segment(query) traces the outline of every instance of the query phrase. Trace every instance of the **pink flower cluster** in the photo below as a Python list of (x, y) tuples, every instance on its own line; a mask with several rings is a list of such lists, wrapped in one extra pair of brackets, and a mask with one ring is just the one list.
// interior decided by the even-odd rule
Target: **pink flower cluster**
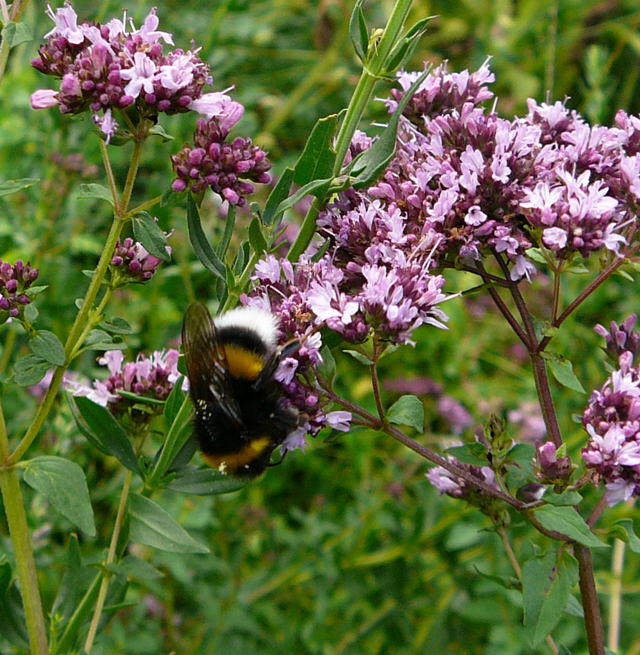
[[(83, 396), (104, 407), (108, 407), (110, 411), (116, 415), (124, 414), (135, 401), (117, 394), (121, 390), (159, 400), (165, 400), (181, 375), (177, 368), (179, 353), (175, 348), (167, 351), (155, 351), (149, 357), (139, 353), (134, 362), (125, 362), (123, 353), (118, 350), (107, 351), (98, 361), (99, 365), (107, 366), (110, 374), (106, 381), (95, 380), (90, 384), (73, 379), (65, 378), (64, 383), (66, 389), (74, 396)], [(188, 383), (185, 377), (182, 388), (186, 390)]]
[[(114, 281), (117, 285), (131, 281), (140, 282), (145, 282), (151, 279), (162, 262), (162, 260), (155, 256), (150, 254), (141, 244), (128, 237), (123, 240), (122, 242), (118, 241), (111, 262), (111, 266), (115, 269), (113, 273)], [(166, 246), (167, 253), (171, 255), (171, 246)]]
[(25, 292), (37, 278), (40, 270), (31, 268), (29, 264), (24, 264), (22, 260), (18, 260), (12, 265), (7, 262), (0, 261), (0, 321), (4, 322), (9, 318), (14, 318), (20, 316), (23, 308), (31, 302), (29, 295)]
[(278, 260), (271, 254), (257, 264), (254, 277), (257, 284), (252, 294), (241, 299), (244, 304), (261, 308), (274, 314), (278, 319), (280, 345), (296, 338), (301, 344), (297, 351), (282, 361), (275, 375), (283, 387), (286, 399), (298, 410), (303, 420), (298, 428), (287, 437), (281, 448), (286, 451), (305, 447), (307, 435), (316, 436), (322, 428), (327, 427), (343, 431), (350, 429), (351, 413), (343, 411), (327, 411), (327, 401), (315, 382), (312, 370), (322, 362), (320, 352), (322, 341), (320, 333), (314, 330), (314, 315), (307, 296), (310, 284), (321, 269), (321, 265), (304, 260), (294, 267), (287, 259)]
[[(590, 438), (581, 455), (587, 467), (593, 470), (596, 480), (605, 484), (607, 501), (611, 505), (627, 500), (631, 497), (640, 495), (640, 369), (634, 361), (634, 352), (624, 351), (618, 356), (618, 369), (613, 371), (603, 387), (593, 392), (583, 415), (582, 420)], [(622, 324), (629, 326), (633, 321), (629, 319)], [(614, 333), (619, 332), (616, 327)]]
[[(267, 184), (271, 179), (267, 172), (272, 167), (264, 152), (259, 146), (254, 146), (249, 138), (237, 137), (231, 141), (227, 140), (230, 129), (240, 117), (233, 108), (225, 108), (222, 102), (219, 116), (198, 120), (194, 137), (194, 147), (185, 145), (181, 151), (171, 157), (173, 167), (177, 177), (172, 186), (173, 191), (182, 192), (188, 188), (194, 193), (201, 193), (208, 187), (231, 205), (243, 206), (246, 202), (245, 197), (254, 192), (254, 187), (248, 180), (258, 183)], [(238, 103), (232, 103), (242, 108)]]
[[(619, 112), (615, 127), (592, 126), (561, 103), (539, 104), (530, 99), (528, 115), (507, 120), (480, 105), (494, 95), (486, 85), (494, 80), (486, 61), (477, 72), (448, 73), (444, 64), (429, 74), (405, 109), (399, 130), (396, 155), (380, 180), (366, 191), (344, 193), (328, 210), (327, 214), (345, 216), (379, 200), (378, 210), (392, 216), (399, 212), (403, 217), (404, 233), (435, 243), (434, 234), (441, 237), (435, 256), (441, 266), (455, 265), (458, 258), (470, 262), (494, 253), (506, 261), (513, 280), (529, 275), (536, 269), (527, 252), (531, 247), (543, 247), (560, 260), (605, 249), (616, 253), (631, 239), (640, 191), (640, 119)], [(393, 91), (387, 105), (393, 110), (418, 73), (399, 73), (400, 90)]]

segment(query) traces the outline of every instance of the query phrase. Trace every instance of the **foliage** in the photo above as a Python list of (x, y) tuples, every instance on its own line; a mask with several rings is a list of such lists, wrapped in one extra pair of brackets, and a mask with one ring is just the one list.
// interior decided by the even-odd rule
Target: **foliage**
[[(439, 494), (424, 478), (428, 466), (415, 454), (364, 424), (346, 434), (327, 429), (259, 480), (243, 485), (201, 466), (188, 439), (189, 403), (178, 385), (158, 406), (134, 392), (128, 412), (117, 417), (87, 398), (58, 396), (38, 438), (19, 467), (45, 611), (54, 652), (65, 653), (83, 644), (102, 578), (111, 580), (93, 653), (332, 653), (418, 653), (426, 650), (511, 655), (550, 652), (544, 640), (548, 633), (571, 653), (587, 652), (573, 560), (567, 549), (536, 531), (515, 511), (508, 533), (523, 570), (521, 581), (506, 557), (500, 526), (469, 505)], [(106, 350), (123, 348), (128, 358), (177, 344), (185, 306), (197, 299), (231, 307), (245, 289), (256, 258), (288, 222), (303, 222), (304, 202), (286, 201), (293, 182), (322, 199), (329, 191), (336, 158), (326, 152), (341, 109), (348, 105), (361, 68), (348, 26), (353, 2), (228, 1), (216, 4), (157, 2), (163, 28), (170, 26), (177, 45), (195, 40), (213, 71), (216, 91), (235, 85), (234, 97), (247, 107), (241, 130), (268, 152), (280, 183), (272, 193), (260, 184), (251, 199), (264, 207), (261, 224), (247, 207), (229, 211), (209, 194), (190, 203), (168, 190), (173, 177), (168, 156), (189, 141), (196, 122), (187, 116), (161, 116), (161, 130), (148, 139), (130, 207), (138, 210), (127, 232), (161, 260), (171, 256), (144, 285), (114, 286), (103, 314), (87, 314), (92, 329), (75, 351), (72, 369), (91, 378), (107, 376), (95, 358)], [(24, 326), (15, 321), (2, 326), (0, 368), (6, 425), (14, 450), (41, 405), (45, 388), (26, 390), (11, 383), (33, 385), (65, 356), (64, 343), (104, 245), (114, 206), (100, 163), (100, 146), (88, 114), (70, 117), (28, 108), (29, 96), (43, 81), (29, 63), (50, 22), (34, 4), (21, 19), (36, 41), (14, 26), (3, 35), (13, 46), (0, 91), (0, 256), (3, 261), (25, 260), (41, 271), (37, 284), (48, 285), (23, 312)], [(476, 69), (491, 54), (501, 115), (526, 111), (526, 99), (565, 98), (590, 120), (610, 124), (618, 109), (639, 113), (637, 9), (633, 1), (487, 2), (413, 2), (408, 25), (434, 14), (406, 67), (449, 60), (449, 70)], [(401, 345), (379, 357), (378, 370), (388, 421), (438, 453), (472, 438), (493, 415), (507, 419), (507, 436), (519, 440), (539, 415), (526, 409), (537, 400), (527, 352), (477, 285), (475, 274), (448, 270), (445, 291), (466, 293), (447, 302), (448, 331), (423, 326), (411, 336), (416, 346)], [(587, 436), (577, 421), (588, 399), (579, 391), (603, 385), (605, 360), (592, 327), (638, 311), (629, 266), (582, 304), (553, 337), (554, 350), (567, 356), (548, 359), (553, 394), (568, 453), (576, 460)], [(640, 608), (635, 595), (639, 564), (630, 506), (620, 505), (606, 512), (594, 534), (562, 499), (535, 512), (542, 527), (591, 546), (604, 609), (614, 586), (609, 545), (615, 536), (629, 542), (622, 582), (625, 594), (620, 652), (637, 652)], [(335, 391), (377, 416), (369, 371), (374, 349), (327, 340), (323, 377), (331, 383), (330, 360), (335, 359)], [(0, 653), (25, 653), (27, 641), (13, 542), (4, 527), (0, 537)], [(112, 564), (104, 565), (123, 485), (135, 484)], [(515, 489), (532, 472), (530, 451), (505, 455), (506, 478)], [(78, 14), (101, 22), (120, 15), (121, 5), (112, 1), (74, 4)], [(562, 278), (562, 296), (573, 299), (600, 268), (594, 259), (584, 271)], [(549, 307), (554, 293), (552, 277), (540, 273), (531, 283), (533, 309)], [(115, 179), (124, 181), (131, 158), (131, 143), (109, 146)], [(368, 26), (383, 26), (393, 3), (363, 3)], [(379, 173), (384, 153), (358, 171), (363, 186)], [(371, 103), (359, 127), (388, 117), (382, 103)], [(455, 455), (471, 467), (486, 463), (486, 449)], [(463, 428), (455, 427), (452, 400), (470, 416)], [(584, 507), (593, 508), (600, 496), (592, 486), (584, 488)], [(138, 26), (150, 7), (128, 7)], [(360, 57), (372, 46), (358, 26)], [(143, 202), (159, 197), (151, 219)], [(386, 96), (390, 83), (382, 80), (375, 95)], [(139, 431), (141, 415), (150, 428)]]

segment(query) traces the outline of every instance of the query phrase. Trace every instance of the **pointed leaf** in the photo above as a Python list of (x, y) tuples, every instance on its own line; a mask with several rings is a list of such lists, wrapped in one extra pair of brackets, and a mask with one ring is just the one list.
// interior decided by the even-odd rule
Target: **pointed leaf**
[(267, 242), (262, 232), (259, 220), (255, 216), (251, 222), (248, 229), (249, 241), (256, 255), (260, 256), (267, 250), (268, 246)]
[(126, 467), (136, 473), (141, 474), (138, 462), (127, 434), (111, 413), (105, 408), (84, 397), (78, 396), (73, 399), (85, 424), (86, 428), (91, 432), (100, 449), (116, 457)]
[(170, 261), (171, 257), (166, 248), (167, 237), (156, 221), (148, 213), (142, 212), (132, 220), (133, 233), (136, 240), (152, 255), (166, 262)]
[(349, 31), (352, 43), (357, 54), (362, 63), (366, 62), (369, 43), (368, 32), (366, 23), (362, 9), (363, 0), (357, 0), (350, 18)]
[(334, 135), (338, 118), (337, 113), (318, 120), (315, 125), (295, 166), (294, 173), (294, 181), (298, 186), (303, 186), (315, 180), (331, 178), (335, 159), (335, 153), (332, 148)]
[(169, 552), (184, 553), (208, 553), (209, 549), (195, 540), (163, 509), (157, 504), (149, 499), (137, 494), (132, 494), (129, 499), (130, 527), (130, 538), (133, 542), (140, 543)]
[(634, 528), (633, 520), (629, 519), (623, 519), (616, 522), (614, 526), (622, 531), (617, 533), (616, 536), (627, 543), (631, 551), (635, 553), (640, 553), (640, 539), (636, 534)]
[(557, 625), (568, 602), (573, 585), (578, 581), (577, 562), (569, 555), (564, 553), (559, 557), (555, 551), (551, 551), (542, 558), (536, 557), (524, 563), (523, 568), (523, 598), (525, 631), (532, 647), (536, 647)]
[(20, 594), (12, 580), (11, 566), (2, 556), (0, 559), (0, 633), (6, 640), (15, 645), (24, 648), (28, 647), (28, 638)]
[(6, 40), (11, 48), (15, 47), (22, 43), (33, 41), (33, 33), (30, 26), (26, 23), (22, 22), (8, 22), (3, 28), (1, 32), (2, 40)]
[(573, 508), (564, 506), (556, 507), (545, 506), (539, 509), (535, 510), (535, 516), (542, 525), (549, 530), (556, 531), (569, 537), (577, 542), (589, 547), (598, 548), (608, 548), (609, 546), (598, 538), (590, 529), (584, 520)]
[(262, 218), (265, 225), (272, 225), (279, 214), (278, 209), (279, 205), (287, 198), (293, 180), (294, 174), (293, 168), (289, 167), (284, 170), (277, 183), (270, 194), (265, 205)]
[(114, 318), (100, 322), (98, 326), (108, 333), (115, 334), (132, 334), (134, 330), (132, 326), (125, 320), (119, 317), (114, 317)]
[(44, 330), (38, 330), (35, 336), (29, 340), (29, 345), (33, 353), (39, 356), (51, 364), (58, 366), (64, 365), (65, 361), (65, 352), (64, 347), (56, 335), (50, 331)]
[(44, 495), (60, 513), (89, 536), (95, 536), (95, 527), (92, 508), (84, 472), (76, 463), (61, 457), (49, 456), (43, 456), (26, 461), (24, 465), (23, 479), (30, 486)]
[(183, 493), (197, 495), (215, 495), (227, 493), (235, 491), (244, 487), (247, 483), (239, 479), (223, 474), (218, 471), (210, 469), (195, 469), (190, 467), (179, 472), (175, 479), (168, 486), (168, 488)]
[(77, 192), (76, 197), (80, 199), (92, 199), (94, 198), (106, 201), (113, 206), (113, 197), (109, 189), (102, 185), (96, 183), (80, 184)]
[(14, 193), (22, 189), (32, 186), (40, 181), (39, 178), (22, 178), (19, 179), (0, 181), (0, 197), (6, 196)]
[(20, 386), (29, 386), (37, 384), (43, 378), (45, 374), (51, 367), (50, 363), (38, 355), (34, 354), (29, 354), (18, 359), (15, 363), (14, 367), (15, 371), (14, 382)]
[(361, 153), (354, 162), (352, 172), (351, 184), (355, 189), (365, 188), (371, 185), (382, 173), (392, 158), (395, 152), (397, 131), (400, 118), (406, 106), (426, 77), (429, 71), (425, 70), (414, 82), (401, 99), (395, 111), (383, 132), (370, 148)]
[(237, 210), (236, 205), (230, 205), (227, 214), (223, 236), (221, 240), (216, 247), (215, 251), (223, 262), (228, 249), (234, 229)]
[(547, 353), (545, 358), (554, 377), (559, 383), (568, 388), (581, 393), (587, 393), (574, 373), (572, 363), (564, 357), (554, 353)]
[(202, 227), (198, 208), (192, 196), (188, 194), (187, 199), (187, 215), (188, 229), (190, 241), (197, 257), (204, 266), (208, 270), (221, 280), (225, 281), (225, 266), (211, 246), (204, 233)]
[(387, 414), (387, 418), (389, 422), (402, 425), (407, 425), (416, 429), (418, 432), (422, 432), (424, 428), (424, 407), (422, 401), (413, 395), (404, 395), (395, 402), (389, 409)]

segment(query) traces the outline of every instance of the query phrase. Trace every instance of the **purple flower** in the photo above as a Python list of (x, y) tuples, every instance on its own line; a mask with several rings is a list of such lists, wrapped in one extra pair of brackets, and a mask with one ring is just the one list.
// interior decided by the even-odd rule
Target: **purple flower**
[[(111, 262), (112, 270), (112, 283), (116, 286), (121, 286), (131, 282), (145, 282), (151, 279), (157, 270), (162, 260), (151, 254), (139, 243), (128, 237), (117, 243)], [(170, 246), (166, 246), (166, 251), (170, 256), (172, 251)]]
[(640, 495), (640, 371), (633, 366), (633, 352), (627, 351), (621, 354), (618, 361), (619, 368), (612, 373), (601, 389), (593, 391), (582, 420), (590, 438), (582, 452), (582, 456), (586, 466), (592, 470), (596, 480), (605, 484), (607, 501), (611, 505), (634, 496)]
[(270, 182), (270, 177), (266, 172), (272, 167), (263, 150), (253, 145), (250, 139), (237, 137), (231, 141), (227, 139), (230, 128), (239, 117), (238, 104), (232, 101), (219, 104), (220, 112), (226, 112), (208, 119), (201, 118), (197, 122), (193, 148), (187, 145), (177, 154), (171, 158), (177, 178), (172, 185), (173, 190), (180, 192), (188, 188), (195, 193), (203, 192), (208, 187), (231, 205), (243, 206), (246, 202), (245, 196), (254, 192), (254, 186), (246, 180), (264, 184)]
[(0, 323), (4, 323), (10, 318), (16, 318), (22, 315), (25, 306), (30, 303), (31, 299), (27, 291), (39, 275), (39, 270), (31, 268), (30, 263), (24, 264), (22, 260), (18, 260), (12, 265), (7, 262), (0, 261)]
[(55, 27), (45, 37), (45, 43), (39, 48), (39, 56), (31, 63), (41, 72), (61, 79), (59, 92), (37, 91), (32, 97), (32, 106), (39, 109), (58, 105), (61, 113), (110, 112), (135, 104), (141, 115), (153, 118), (159, 112), (171, 114), (189, 111), (190, 105), (202, 97), (203, 87), (212, 82), (209, 68), (198, 56), (196, 51), (173, 50), (164, 53), (164, 45), (174, 43), (171, 34), (157, 30), (159, 22), (155, 9), (151, 10), (138, 30), (124, 15), (123, 20), (113, 19), (104, 25), (85, 22), (78, 24), (76, 13), (69, 4), (54, 13), (49, 7), (47, 14), (55, 21)]
[[(174, 349), (166, 351), (155, 351), (149, 356), (140, 353), (133, 362), (126, 362), (121, 351), (117, 350), (108, 351), (97, 360), (99, 364), (107, 367), (110, 374), (106, 381), (94, 380), (91, 384), (66, 378), (63, 385), (73, 396), (84, 396), (96, 403), (106, 407), (117, 416), (121, 416), (129, 412), (136, 401), (119, 395), (117, 391), (121, 390), (158, 400), (165, 400), (168, 396), (177, 380), (181, 377), (177, 367), (179, 352)], [(147, 420), (150, 415), (134, 410), (139, 412), (132, 417)], [(185, 377), (182, 384), (182, 390), (188, 389), (188, 382)], [(148, 407), (158, 407), (152, 404)]]
[(617, 362), (620, 356), (626, 352), (630, 352), (634, 362), (638, 355), (640, 347), (640, 335), (635, 329), (637, 317), (634, 313), (626, 319), (618, 326), (616, 322), (611, 322), (609, 330), (599, 324), (595, 326), (594, 330), (606, 340), (606, 351), (610, 358)]
[[(438, 490), (440, 494), (446, 494), (455, 498), (465, 498), (469, 500), (476, 495), (483, 496), (483, 493), (462, 478), (459, 477), (440, 466), (435, 466), (429, 470), (426, 476), (429, 482)], [(452, 457), (448, 455), (447, 459), (470, 473), (480, 481), (485, 482), (498, 489), (494, 472), (488, 467), (478, 467), (463, 463), (456, 460)]]

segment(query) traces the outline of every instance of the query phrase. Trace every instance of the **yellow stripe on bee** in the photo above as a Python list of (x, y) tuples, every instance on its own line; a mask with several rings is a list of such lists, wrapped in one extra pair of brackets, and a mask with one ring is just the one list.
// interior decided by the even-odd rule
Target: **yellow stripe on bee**
[(224, 348), (229, 369), (231, 375), (237, 378), (242, 378), (250, 380), (255, 380), (263, 370), (264, 366), (264, 360), (262, 356), (239, 346), (227, 344)]
[(239, 450), (234, 453), (220, 454), (211, 454), (203, 453), (203, 458), (208, 465), (213, 468), (225, 472), (234, 473), (241, 469), (244, 465), (249, 464), (263, 454), (270, 446), (272, 442), (269, 437), (265, 436), (254, 439)]

